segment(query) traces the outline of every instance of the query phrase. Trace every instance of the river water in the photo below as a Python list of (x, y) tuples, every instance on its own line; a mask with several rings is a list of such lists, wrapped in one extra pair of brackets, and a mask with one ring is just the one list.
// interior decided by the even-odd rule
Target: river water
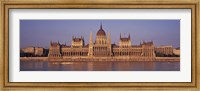
[(146, 61), (138, 62), (134, 61), (130, 62), (131, 61), (121, 62), (117, 61), (113, 62), (104, 62), (106, 61), (100, 62), (101, 61), (95, 62), (59, 62), (41, 61), (20, 61), (20, 71), (180, 71), (180, 62), (152, 62)]

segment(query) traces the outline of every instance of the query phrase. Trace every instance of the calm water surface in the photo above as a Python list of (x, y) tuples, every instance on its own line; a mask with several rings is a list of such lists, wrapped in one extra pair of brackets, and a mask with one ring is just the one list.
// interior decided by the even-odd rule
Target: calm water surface
[(20, 71), (180, 71), (180, 62), (59, 62), (37, 61), (20, 61)]

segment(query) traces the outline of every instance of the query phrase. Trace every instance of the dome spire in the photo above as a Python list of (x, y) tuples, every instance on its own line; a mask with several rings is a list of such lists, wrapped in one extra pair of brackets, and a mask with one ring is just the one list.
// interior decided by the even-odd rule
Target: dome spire
[(102, 22), (100, 25), (100, 29), (99, 30), (98, 29), (97, 36), (101, 35), (100, 36), (104, 35), (102, 36), (106, 36), (106, 34), (102, 27)]
[(102, 23), (101, 21), (100, 29), (102, 29)]

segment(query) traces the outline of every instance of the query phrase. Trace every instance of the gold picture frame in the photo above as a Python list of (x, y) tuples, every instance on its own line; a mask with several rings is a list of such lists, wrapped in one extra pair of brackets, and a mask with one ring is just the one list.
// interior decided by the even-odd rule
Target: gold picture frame
[[(0, 81), (2, 86), (0, 86), (2, 91), (3, 90), (12, 90), (31, 90), (31, 89), (38, 90), (49, 90), (53, 89), (62, 90), (120, 90), (118, 89), (127, 90), (151, 90), (155, 91), (166, 90), (172, 90), (179, 91), (179, 90), (183, 91), (187, 90), (196, 91), (200, 90), (199, 87), (200, 83), (199, 78), (200, 69), (199, 71), (200, 64), (198, 54), (199, 50), (198, 43), (199, 37), (198, 39), (199, 33), (199, 1), (174, 1), (176, 2), (168, 1), (170, 2), (165, 1), (161, 2), (157, 1), (146, 1), (142, 2), (134, 1), (117, 1), (113, 0), (103, 1), (72, 1), (74, 0), (68, 1), (55, 1), (57, 2), (51, 1), (33, 1), (35, 0), (29, 1), (8, 1), (4, 0), (6, 1), (1, 1), (1, 21), (2, 25), (1, 30), (1, 39), (0, 37), (1, 42), (0, 49), (2, 50), (0, 54), (1, 56), (0, 66), (2, 79), (1, 77)], [(191, 9), (192, 13), (192, 53), (192, 82), (164, 82), (166, 83), (158, 82), (138, 82), (134, 83), (130, 82), (125, 82), (127, 83), (121, 82), (115, 83), (107, 82), (99, 83), (95, 82), (71, 83), (59, 83), (53, 82), (49, 83), (45, 83), (33, 82), (35, 83), (27, 82), (9, 82), (9, 74), (8, 70), (9, 70), (8, 64), (9, 60), (9, 54), (8, 56), (9, 46), (8, 42), (9, 40), (9, 21), (8, 23), (9, 18), (8, 13), (9, 15), (9, 9), (16, 9), (14, 8), (23, 9), (30, 8), (39, 9), (43, 9), (48, 8), (52, 9), (54, 8), (58, 9), (69, 8), (76, 8), (80, 9), (84, 8), (103, 9), (111, 9), (109, 8), (116, 9), (130, 9), (134, 8), (139, 9), (137, 8), (144, 9)]]

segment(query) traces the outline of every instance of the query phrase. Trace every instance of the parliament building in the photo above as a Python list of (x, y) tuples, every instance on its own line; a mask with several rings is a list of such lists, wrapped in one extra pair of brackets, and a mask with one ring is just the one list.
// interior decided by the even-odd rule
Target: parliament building
[(166, 54), (173, 54), (173, 50), (172, 46), (165, 46), (157, 48), (154, 46), (153, 41), (147, 42), (144, 41), (138, 45), (132, 45), (131, 41), (131, 37), (130, 34), (126, 37), (122, 37), (120, 33), (120, 36), (118, 45), (114, 44), (111, 43), (111, 39), (110, 34), (108, 31), (107, 35), (103, 29), (102, 25), (100, 25), (100, 28), (96, 34), (96, 38), (97, 39), (93, 40), (93, 36), (91, 31), (90, 36), (89, 42), (86, 46), (85, 43), (84, 37), (79, 37), (79, 38), (72, 36), (72, 40), (71, 45), (61, 44), (58, 42), (52, 42), (51, 40), (50, 44), (48, 56), (48, 58), (91, 58), (96, 58), (100, 57), (109, 58), (121, 58), (125, 57), (136, 58), (152, 58), (156, 57), (156, 52), (160, 52)]

